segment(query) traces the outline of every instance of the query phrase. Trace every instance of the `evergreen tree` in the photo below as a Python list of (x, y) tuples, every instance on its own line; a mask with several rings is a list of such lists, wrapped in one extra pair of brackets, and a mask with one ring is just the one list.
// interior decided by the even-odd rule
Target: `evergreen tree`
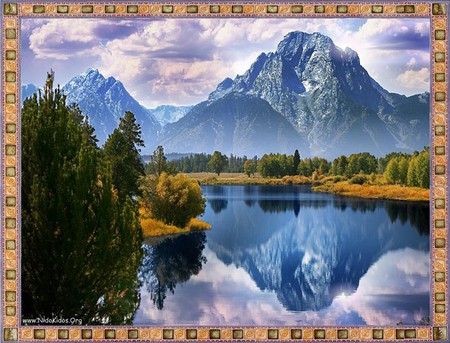
[(140, 147), (145, 147), (144, 142), (141, 137), (141, 129), (140, 125), (136, 123), (136, 119), (133, 113), (129, 111), (126, 111), (124, 116), (120, 119), (119, 126), (119, 130), (124, 134), (127, 141), (130, 146), (134, 148), (137, 152), (140, 152)]
[(298, 168), (298, 166), (300, 162), (300, 155), (298, 150), (296, 149), (294, 153), (293, 160), (293, 171), (292, 175), (293, 175), (297, 174)]
[(119, 200), (122, 204), (127, 196), (133, 198), (140, 194), (139, 185), (139, 180), (144, 174), (144, 165), (139, 153), (140, 149), (144, 144), (141, 138), (140, 125), (136, 123), (133, 113), (127, 111), (124, 116), (120, 119), (119, 126), (108, 138), (104, 145), (103, 151), (105, 159), (110, 166), (112, 174), (112, 181), (118, 193)]
[(142, 257), (141, 244), (142, 235), (135, 207), (126, 202), (121, 208), (115, 197), (108, 168), (103, 165), (92, 128), (76, 107), (66, 107), (65, 97), (59, 89), (53, 89), (54, 72), (48, 75), (43, 94), (35, 95), (25, 101), (22, 112), (22, 312), (23, 318), (56, 317), (81, 319), (84, 325), (92, 323), (129, 324), (139, 303), (137, 272)]
[(164, 149), (162, 146), (158, 146), (151, 157), (150, 162), (148, 166), (148, 172), (151, 174), (158, 176), (163, 172), (167, 172), (168, 167), (167, 163), (167, 159), (164, 153)]

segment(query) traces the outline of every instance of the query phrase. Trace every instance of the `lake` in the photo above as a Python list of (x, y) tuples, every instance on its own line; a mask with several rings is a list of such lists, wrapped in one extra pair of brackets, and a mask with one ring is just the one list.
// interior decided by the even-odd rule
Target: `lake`
[(208, 203), (202, 219), (211, 224), (212, 230), (205, 232), (196, 232), (144, 246), (145, 254), (139, 273), (141, 302), (134, 318), (134, 325), (269, 325), (274, 326), (295, 325), (429, 325), (430, 307), (430, 270), (429, 203), (365, 199), (310, 192), (310, 186), (215, 186), (201, 186)]

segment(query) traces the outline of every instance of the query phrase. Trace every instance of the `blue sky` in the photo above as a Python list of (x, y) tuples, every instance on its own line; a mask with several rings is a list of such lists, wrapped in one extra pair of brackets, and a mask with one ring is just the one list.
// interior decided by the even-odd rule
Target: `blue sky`
[(123, 82), (128, 91), (143, 105), (151, 108), (163, 104), (186, 105), (195, 104), (205, 99), (225, 77), (234, 77), (245, 72), (260, 53), (274, 51), (285, 35), (292, 31), (319, 32), (331, 37), (336, 45), (342, 48), (349, 47), (358, 53), (362, 64), (373, 78), (389, 91), (407, 95), (429, 91), (430, 58), (429, 53), (429, 19), (292, 19), (245, 18), (237, 19), (116, 19), (23, 19), (21, 29), (22, 83), (33, 83), (42, 87), (48, 70), (53, 69), (56, 74), (56, 82), (63, 85), (73, 77), (84, 72), (88, 67), (97, 68), (106, 77), (112, 76)]

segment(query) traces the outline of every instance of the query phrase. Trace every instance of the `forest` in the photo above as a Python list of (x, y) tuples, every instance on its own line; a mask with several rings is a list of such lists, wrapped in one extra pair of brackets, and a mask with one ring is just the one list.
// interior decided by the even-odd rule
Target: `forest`
[(171, 169), (177, 172), (192, 173), (206, 172), (225, 173), (244, 173), (250, 177), (258, 173), (265, 178), (282, 178), (286, 176), (304, 176), (313, 181), (333, 175), (335, 181), (347, 180), (354, 184), (363, 184), (367, 181), (376, 181), (381, 175), (383, 184), (425, 188), (430, 188), (430, 177), (429, 166), (430, 160), (429, 147), (424, 147), (422, 151), (416, 151), (411, 154), (399, 152), (392, 152), (380, 158), (366, 152), (359, 153), (348, 156), (342, 155), (331, 161), (317, 157), (302, 159), (298, 149), (291, 155), (276, 153), (266, 154), (259, 158), (255, 156), (250, 159), (245, 156), (239, 157), (232, 154), (228, 157), (217, 150), (212, 154), (192, 154), (173, 161), (167, 162)]

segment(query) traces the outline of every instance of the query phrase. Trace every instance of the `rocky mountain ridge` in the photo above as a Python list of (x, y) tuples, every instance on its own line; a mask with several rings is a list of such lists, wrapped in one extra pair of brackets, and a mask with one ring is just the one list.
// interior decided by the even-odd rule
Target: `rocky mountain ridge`
[[(99, 140), (102, 144), (116, 126), (119, 118), (127, 110), (132, 111), (141, 125), (146, 147), (144, 153), (151, 153), (157, 145), (163, 145), (168, 153), (211, 153), (215, 150), (240, 155), (254, 156), (272, 152), (292, 153), (295, 149), (299, 149), (303, 157), (318, 156), (330, 159), (343, 154), (347, 155), (365, 151), (380, 157), (392, 151), (412, 152), (429, 145), (430, 95), (425, 93), (407, 97), (389, 92), (376, 82), (361, 65), (358, 54), (349, 48), (343, 49), (337, 47), (329, 37), (319, 33), (289, 32), (278, 45), (275, 52), (261, 53), (245, 74), (223, 80), (206, 100), (194, 106), (176, 106), (164, 105), (150, 110), (141, 105), (130, 95), (121, 82), (111, 77), (105, 78), (96, 69), (91, 69), (68, 82), (63, 88), (69, 102), (76, 102), (94, 125)], [(22, 89), (24, 95), (30, 92), (32, 87)]]

